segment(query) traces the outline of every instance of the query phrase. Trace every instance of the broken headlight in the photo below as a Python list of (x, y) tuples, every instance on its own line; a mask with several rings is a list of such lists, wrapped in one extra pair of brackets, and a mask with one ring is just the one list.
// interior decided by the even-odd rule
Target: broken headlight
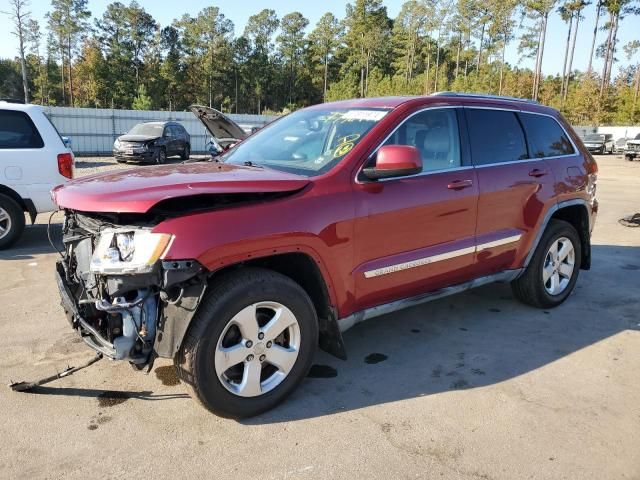
[(145, 229), (105, 229), (101, 233), (95, 250), (92, 257), (90, 269), (92, 273), (107, 274), (138, 274), (151, 272), (156, 262), (166, 250), (171, 240), (172, 236), (168, 234), (154, 233)]

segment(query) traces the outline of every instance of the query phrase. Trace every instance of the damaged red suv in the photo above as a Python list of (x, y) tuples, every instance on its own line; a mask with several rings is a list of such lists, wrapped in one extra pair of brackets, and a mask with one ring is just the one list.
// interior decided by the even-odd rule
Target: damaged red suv
[(532, 102), (511, 98), (445, 93), (422, 97), (373, 98), (317, 105), (285, 116), (235, 146), (215, 161), (124, 170), (79, 179), (53, 191), (56, 203), (66, 212), (63, 230), (64, 256), (56, 266), (63, 306), (72, 325), (88, 345), (111, 359), (128, 361), (137, 368), (150, 367), (156, 356), (172, 358), (181, 379), (192, 387), (194, 396), (209, 410), (224, 416), (247, 417), (270, 409), (285, 399), (305, 377), (317, 347), (346, 359), (341, 333), (358, 322), (491, 282), (511, 282), (516, 298), (541, 309), (557, 306), (571, 294), (581, 269), (590, 268), (590, 236), (597, 211), (596, 190), (597, 165), (559, 112)]

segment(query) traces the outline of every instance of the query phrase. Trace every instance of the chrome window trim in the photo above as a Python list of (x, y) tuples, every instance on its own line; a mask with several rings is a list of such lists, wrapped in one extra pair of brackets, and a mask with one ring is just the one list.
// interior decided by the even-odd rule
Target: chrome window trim
[(541, 157), (537, 159), (550, 159), (571, 157), (579, 155), (579, 150), (576, 145), (571, 136), (560, 122), (552, 115), (544, 113), (538, 112), (532, 112), (524, 110), (521, 110), (521, 113), (528, 114), (544, 116), (548, 117), (555, 121), (564, 133), (570, 142), (574, 150), (574, 154), (557, 155), (555, 156)]
[[(443, 169), (424, 171), (416, 174), (390, 178), (375, 180), (377, 181), (360, 181), (358, 177), (365, 167), (367, 161), (365, 161), (355, 174), (354, 180), (356, 184), (361, 184), (376, 183), (419, 177), (432, 174), (462, 170), (472, 169), (474, 165), (462, 165), (448, 169)], [(428, 110), (441, 109), (455, 109), (464, 108), (464, 105), (455, 105), (443, 106), (439, 105), (437, 106), (428, 106), (414, 112), (402, 120), (377, 146), (367, 157), (367, 160), (377, 153), (377, 152), (391, 136), (393, 136), (402, 125), (416, 115), (424, 112)], [(458, 128), (458, 132), (459, 146), (463, 146), (460, 137), (460, 128)], [(460, 160), (462, 163), (462, 149), (460, 149)]]
[[(509, 108), (472, 106), (466, 105), (462, 108), (469, 109), (496, 110), (503, 111), (544, 116), (553, 119), (569, 140), (574, 150), (574, 153), (562, 155), (542, 157), (531, 158), (520, 160), (515, 160), (504, 162), (497, 162), (486, 164), (478, 165), (473, 162), (473, 152), (471, 158), (474, 167), (477, 168), (494, 167), (492, 166), (526, 163), (535, 161), (557, 159), (579, 156), (579, 151), (575, 143), (562, 124), (552, 115), (545, 113), (537, 112), (533, 112), (526, 110)], [(523, 133), (527, 142), (526, 132), (523, 127)]]
[[(496, 162), (488, 164), (479, 165), (473, 164), (473, 155), (471, 158), (472, 165), (462, 165), (448, 169), (441, 169), (421, 172), (417, 174), (377, 180), (375, 183), (419, 177), (432, 174), (465, 170), (476, 168), (481, 168), (545, 160), (559, 159), (579, 156), (580, 152), (571, 136), (560, 122), (552, 115), (540, 112), (534, 112), (522, 109), (493, 106), (485, 106), (463, 105), (437, 106), (428, 106), (414, 112), (401, 121), (378, 145), (368, 157), (374, 156), (381, 147), (403, 124), (414, 116), (428, 110), (439, 109), (469, 109), (492, 110), (504, 111), (525, 114), (538, 115), (548, 117), (555, 121), (569, 140), (574, 150), (573, 154), (531, 158), (520, 160), (514, 160), (506, 162)], [(356, 184), (365, 184), (371, 182), (361, 181), (358, 178), (365, 166), (366, 162), (356, 172), (354, 180)], [(524, 128), (522, 132), (526, 135)], [(458, 132), (460, 136), (460, 128)]]
[(522, 234), (516, 234), (489, 242), (487, 242), (470, 247), (453, 250), (440, 254), (423, 257), (410, 261), (386, 266), (364, 272), (364, 277), (368, 279), (380, 276), (398, 272), (446, 260), (452, 259), (457, 257), (479, 252), (495, 247), (511, 244), (520, 241)]

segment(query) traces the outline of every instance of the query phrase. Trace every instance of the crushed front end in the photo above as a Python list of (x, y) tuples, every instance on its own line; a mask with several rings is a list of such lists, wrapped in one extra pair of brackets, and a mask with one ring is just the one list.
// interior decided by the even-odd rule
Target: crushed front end
[(152, 233), (152, 226), (142, 221), (123, 221), (116, 215), (95, 215), (66, 210), (63, 231), (64, 251), (56, 266), (56, 276), (61, 296), (61, 303), (72, 326), (89, 346), (112, 360), (126, 360), (140, 368), (150, 363), (156, 355), (171, 357), (175, 354), (187, 325), (206, 286), (206, 272), (196, 260), (173, 261), (167, 262), (162, 260), (172, 241), (171, 235)]

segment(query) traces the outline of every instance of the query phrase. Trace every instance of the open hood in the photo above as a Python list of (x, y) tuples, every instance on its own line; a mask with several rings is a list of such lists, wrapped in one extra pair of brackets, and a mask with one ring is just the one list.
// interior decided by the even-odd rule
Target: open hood
[(214, 138), (219, 139), (235, 139), (239, 141), (243, 140), (248, 136), (243, 129), (221, 112), (210, 107), (195, 105), (189, 107), (194, 114), (204, 125)]
[(128, 169), (84, 177), (53, 189), (52, 193), (55, 203), (60, 207), (86, 212), (117, 213), (146, 213), (155, 205), (164, 200), (200, 195), (246, 193), (282, 193), (300, 190), (309, 183), (309, 178), (266, 168), (242, 166), (211, 162), (204, 162)]

